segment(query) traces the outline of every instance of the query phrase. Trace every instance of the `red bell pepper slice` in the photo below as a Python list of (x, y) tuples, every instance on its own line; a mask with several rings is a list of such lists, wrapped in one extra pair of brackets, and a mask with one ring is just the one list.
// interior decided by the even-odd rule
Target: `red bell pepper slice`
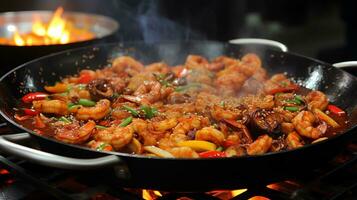
[(236, 145), (236, 142), (229, 140), (225, 140), (222, 144), (223, 147), (228, 148), (228, 147)]
[(82, 84), (87, 84), (93, 79), (91, 75), (88, 73), (84, 73), (80, 75), (78, 80), (77, 83)]
[(344, 111), (338, 107), (334, 105), (331, 105), (331, 104), (327, 106), (327, 109), (334, 114), (339, 115), (337, 116), (341, 116), (347, 113), (344, 112), (346, 111)]
[(226, 157), (226, 153), (224, 152), (214, 150), (212, 151), (207, 151), (199, 153), (199, 156), (202, 158), (217, 158)]
[(35, 100), (41, 100), (45, 99), (48, 95), (48, 94), (41, 92), (31, 92), (33, 93), (29, 93), (22, 97), (22, 101), (25, 103), (30, 103)]
[(40, 114), (40, 112), (32, 109), (25, 108), (24, 110), (23, 110), (26, 115), (33, 116)]
[(267, 92), (267, 94), (269, 94), (273, 95), (277, 93), (282, 93), (291, 92), (299, 89), (299, 86), (295, 84), (292, 84), (286, 87), (281, 87), (273, 89)]

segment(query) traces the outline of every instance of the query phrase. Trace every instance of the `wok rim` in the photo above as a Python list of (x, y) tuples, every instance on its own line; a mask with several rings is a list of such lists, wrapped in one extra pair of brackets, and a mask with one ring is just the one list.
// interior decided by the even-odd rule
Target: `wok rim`
[[(173, 158), (151, 157), (138, 154), (132, 154), (120, 152), (106, 151), (97, 151), (84, 146), (66, 143), (53, 138), (40, 135), (29, 129), (20, 125), (20, 124), (10, 118), (0, 108), (0, 115), (8, 122), (12, 125), (28, 133), (32, 136), (39, 137), (48, 141), (74, 148), (95, 153), (103, 154), (103, 156), (110, 155), (115, 155), (121, 158), (156, 160), (165, 161), (163, 160), (178, 161), (189, 161), (194, 162), (205, 161), (226, 160), (238, 160), (263, 159), (280, 155), (285, 155), (292, 154), (303, 151), (332, 142), (346, 136), (346, 134), (352, 134), (352, 132), (357, 130), (357, 122), (349, 127), (348, 129), (327, 139), (315, 143), (311, 143), (295, 149), (264, 153), (260, 155), (247, 155), (236, 157), (208, 158)], [(133, 48), (128, 45), (138, 44), (147, 45), (154, 45), (156, 44), (140, 41), (133, 41), (129, 42), (115, 42), (98, 44), (75, 48), (73, 48), (53, 53), (31, 60), (16, 67), (4, 74), (0, 79), (0, 83), (12, 73), (20, 69), (25, 68), (29, 65), (45, 59), (59, 55), (71, 53), (87, 49), (100, 48), (116, 47), (116, 46), (128, 48)], [(339, 68), (335, 67), (331, 64), (317, 59), (292, 52), (283, 52), (271, 49), (267, 50), (276, 53), (281, 53), (285, 55), (298, 57), (315, 62), (316, 63), (324, 65), (329, 68), (334, 68), (338, 70), (353, 79), (353, 81), (357, 82), (357, 77)], [(190, 44), (195, 43), (216, 44), (232, 46), (245, 46), (247, 45), (234, 44), (227, 42), (211, 41), (207, 40), (201, 41), (202, 40), (179, 41), (170, 40), (168, 41), (162, 41), (159, 43), (170, 44), (185, 43)]]

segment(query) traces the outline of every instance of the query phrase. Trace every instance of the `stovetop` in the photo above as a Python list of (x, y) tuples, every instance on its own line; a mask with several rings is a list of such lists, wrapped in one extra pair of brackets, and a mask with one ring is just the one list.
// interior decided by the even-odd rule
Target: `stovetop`
[[(0, 200), (13, 200), (24, 199), (28, 200), (37, 199), (66, 199), (85, 200), (89, 199), (94, 200), (115, 200), (119, 199), (130, 200), (139, 200), (143, 199), (158, 200), (226, 200), (230, 199), (235, 200), (248, 199), (252, 200), (281, 199), (297, 199), (308, 200), (323, 199), (334, 200), (357, 199), (357, 143), (353, 142), (347, 146), (343, 152), (334, 158), (324, 166), (308, 173), (303, 177), (296, 180), (287, 180), (282, 182), (263, 185), (258, 184), (254, 187), (246, 188), (238, 188), (232, 191), (224, 190), (219, 190), (203, 192), (196, 192), (185, 193), (157, 191), (139, 189), (121, 188), (115, 178), (111, 173), (104, 170), (80, 171), (62, 170), (33, 164), (21, 159), (5, 154), (1, 154), (0, 159)], [(7, 134), (15, 132), (4, 123), (0, 122), (0, 134)]]

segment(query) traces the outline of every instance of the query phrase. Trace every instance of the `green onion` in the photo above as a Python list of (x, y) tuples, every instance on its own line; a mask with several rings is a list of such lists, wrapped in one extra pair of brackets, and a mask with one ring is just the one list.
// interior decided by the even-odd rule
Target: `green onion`
[(68, 92), (73, 88), (72, 85), (68, 85), (66, 91), (67, 92)]
[(72, 110), (72, 109), (80, 107), (82, 105), (71, 105), (73, 106), (69, 106), (68, 109), (68, 110)]
[(303, 98), (299, 95), (297, 95), (296, 94), (295, 99), (301, 102), (302, 104), (304, 102)]
[(221, 107), (224, 107), (225, 106), (225, 102), (223, 101), (221, 101), (220, 104)]
[(120, 94), (118, 93), (114, 93), (112, 96), (112, 98), (116, 98), (120, 97)]
[(71, 120), (67, 119), (67, 118), (62, 116), (63, 117), (61, 117), (57, 120), (67, 123), (71, 123)]
[(80, 107), (80, 105), (77, 105), (71, 102), (71, 104), (70, 102), (67, 106), (69, 111), (70, 110), (71, 110), (75, 108)]
[(146, 118), (149, 119), (150, 119), (156, 115), (158, 111), (157, 110), (156, 108), (148, 106), (141, 106), (141, 108), (140, 108), (144, 113)]
[(67, 96), (68, 94), (68, 92), (62, 92), (64, 93), (59, 93), (60, 96)]
[(104, 149), (107, 145), (106, 143), (102, 143), (95, 149), (99, 151), (100, 151)]
[(291, 99), (293, 100), (285, 100), (285, 102), (290, 103), (298, 104), (298, 105), (302, 103), (300, 101), (296, 99)]
[(288, 86), (288, 83), (284, 82), (282, 82), (279, 84), (285, 87)]
[(191, 83), (183, 86), (179, 86), (175, 88), (176, 93), (177, 92), (181, 92), (184, 91), (193, 87), (200, 88), (202, 85), (198, 83)]
[(223, 151), (223, 147), (221, 146), (220, 146), (215, 150), (218, 151)]
[(78, 84), (77, 86), (79, 90), (83, 90), (86, 89), (86, 84)]
[(289, 111), (294, 112), (298, 111), (300, 109), (297, 107), (291, 107), (287, 106), (285, 107), (284, 108), (284, 109)]
[(78, 104), (81, 105), (85, 106), (86, 107), (91, 107), (96, 105), (96, 102), (86, 99), (79, 99)]
[(108, 128), (107, 127), (99, 125), (94, 126), (98, 129), (102, 129), (101, 130)]
[(124, 127), (130, 124), (131, 123), (133, 118), (131, 117), (129, 117), (125, 119), (119, 124), (120, 127)]
[(130, 107), (126, 105), (123, 105), (123, 109), (131, 113), (132, 115), (136, 117), (139, 116), (139, 112), (133, 108)]

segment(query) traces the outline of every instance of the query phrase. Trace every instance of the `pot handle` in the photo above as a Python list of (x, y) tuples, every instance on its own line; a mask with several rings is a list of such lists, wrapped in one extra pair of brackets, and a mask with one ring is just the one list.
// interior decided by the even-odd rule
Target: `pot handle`
[(29, 139), (31, 136), (27, 133), (21, 133), (17, 134), (4, 135), (0, 136), (0, 150), (8, 153), (25, 159), (35, 163), (47, 166), (65, 169), (77, 170), (79, 169), (83, 170), (94, 169), (105, 167), (112, 166), (122, 163), (122, 160), (118, 156), (112, 155), (96, 158), (88, 159), (72, 158), (58, 155), (45, 152), (35, 149), (24, 146), (14, 143), (15, 142)]
[(256, 38), (238, 38), (240, 39), (235, 39), (229, 40), (229, 43), (236, 44), (254, 44), (270, 46), (275, 47), (279, 49), (284, 52), (287, 52), (288, 50), (287, 46), (280, 42), (272, 40)]
[(341, 68), (353, 66), (356, 66), (357, 68), (357, 61), (344, 61), (346, 62), (341, 62), (332, 64), (334, 67)]

